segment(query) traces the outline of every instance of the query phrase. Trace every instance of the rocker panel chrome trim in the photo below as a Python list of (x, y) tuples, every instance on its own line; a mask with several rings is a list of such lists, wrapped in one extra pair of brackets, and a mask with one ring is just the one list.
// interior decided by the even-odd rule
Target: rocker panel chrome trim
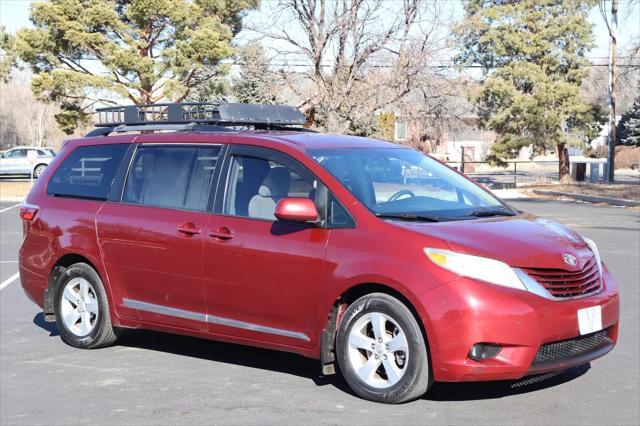
[(123, 305), (133, 309), (192, 320), (242, 329), (264, 333), (273, 334), (301, 340), (308, 342), (310, 341), (309, 337), (302, 333), (293, 331), (275, 328), (232, 319), (192, 311), (144, 302), (132, 299), (124, 298)]

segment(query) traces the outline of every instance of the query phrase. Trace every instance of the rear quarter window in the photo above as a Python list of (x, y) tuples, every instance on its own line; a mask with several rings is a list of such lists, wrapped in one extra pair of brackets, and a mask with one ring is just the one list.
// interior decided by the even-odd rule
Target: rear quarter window
[(119, 165), (128, 147), (127, 143), (108, 145), (82, 146), (76, 148), (62, 163), (54, 173), (47, 186), (48, 195), (95, 199), (107, 199), (113, 180)]

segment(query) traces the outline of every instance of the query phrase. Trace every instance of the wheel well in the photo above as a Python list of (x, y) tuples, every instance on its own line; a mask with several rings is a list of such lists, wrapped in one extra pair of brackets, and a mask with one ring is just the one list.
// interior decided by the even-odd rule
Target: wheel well
[(335, 371), (335, 342), (337, 331), (342, 315), (348, 306), (363, 296), (373, 293), (383, 293), (391, 296), (397, 299), (407, 307), (413, 315), (420, 328), (430, 357), (430, 351), (427, 337), (424, 325), (413, 304), (400, 292), (386, 285), (375, 283), (363, 283), (350, 288), (343, 293), (337, 298), (330, 311), (328, 316), (326, 325), (322, 332), (320, 342), (320, 357), (323, 374), (333, 374)]
[(38, 163), (35, 165), (34, 166), (32, 170), (35, 172), (35, 171), (38, 167), (43, 166), (46, 168), (47, 164), (45, 163)]
[(97, 271), (97, 270), (91, 261), (85, 257), (81, 255), (73, 253), (69, 253), (59, 258), (54, 265), (50, 273), (47, 286), (44, 297), (44, 312), (45, 320), (51, 322), (55, 321), (54, 300), (55, 286), (59, 278), (66, 269), (73, 264), (82, 262), (87, 264)]

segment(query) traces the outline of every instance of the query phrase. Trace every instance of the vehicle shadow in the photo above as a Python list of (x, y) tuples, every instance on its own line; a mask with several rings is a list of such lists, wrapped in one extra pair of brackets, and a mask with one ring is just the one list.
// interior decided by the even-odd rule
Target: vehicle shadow
[[(355, 395), (340, 373), (328, 376), (321, 375), (319, 361), (290, 353), (220, 342), (144, 330), (128, 330), (118, 341), (119, 345), (171, 353), (178, 355), (189, 356), (207, 360), (267, 370), (309, 378), (318, 386), (332, 385), (348, 394)], [(456, 401), (494, 399), (536, 391), (556, 386), (574, 379), (586, 373), (590, 368), (590, 363), (563, 372), (551, 373), (528, 377), (515, 381), (471, 382), (455, 383), (435, 383), (423, 399), (434, 401)]]
[[(319, 361), (303, 357), (296, 354), (215, 341), (159, 332), (148, 330), (122, 330), (116, 345), (123, 347), (130, 347), (202, 359), (222, 363), (231, 364), (267, 370), (309, 378), (318, 386), (326, 385), (332, 383), (332, 378), (321, 376)], [(59, 332), (55, 323), (46, 322), (42, 313), (38, 313), (33, 320), (34, 324), (48, 332), (50, 337), (59, 336)]]
[(319, 372), (319, 361), (303, 357), (295, 354), (222, 342), (208, 340), (147, 330), (125, 330), (118, 340), (116, 345), (143, 349), (208, 360), (227, 364), (231, 364), (279, 372), (308, 378), (319, 384), (327, 384), (321, 382)]
[[(137, 348), (202, 359), (216, 362), (266, 370), (308, 378), (317, 386), (331, 385), (351, 395), (355, 395), (343, 378), (341, 374), (326, 376), (321, 375), (319, 361), (290, 353), (253, 347), (146, 330), (124, 330), (117, 341), (118, 346)], [(433, 401), (458, 401), (492, 399), (536, 391), (556, 386), (574, 379), (586, 373), (591, 366), (587, 364), (559, 373), (553, 373), (525, 378), (515, 381), (474, 382), (452, 383), (435, 383), (422, 399)], [(56, 324), (45, 322), (43, 314), (39, 313), (34, 318), (33, 322), (52, 336), (60, 336)]]

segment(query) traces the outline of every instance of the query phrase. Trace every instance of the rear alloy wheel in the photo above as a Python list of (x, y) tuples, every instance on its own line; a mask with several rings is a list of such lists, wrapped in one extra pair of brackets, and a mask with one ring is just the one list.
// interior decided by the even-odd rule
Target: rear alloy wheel
[(90, 283), (84, 278), (77, 277), (68, 281), (62, 293), (61, 308), (62, 319), (67, 330), (71, 331), (75, 336), (87, 336), (95, 327), (98, 320), (99, 309), (96, 292)]
[(116, 335), (111, 323), (107, 296), (100, 277), (92, 267), (84, 263), (76, 263), (67, 268), (61, 275), (56, 284), (57, 288), (54, 305), (56, 321), (61, 337), (65, 343), (78, 348), (94, 348), (112, 345), (116, 339)]
[(403, 403), (419, 397), (425, 393), (430, 383), (430, 376), (426, 346), (421, 330), (412, 314), (406, 306), (396, 299), (384, 293), (374, 293), (361, 298), (348, 307), (339, 326), (336, 348), (339, 364), (346, 381), (358, 395), (374, 401), (390, 403)]
[(45, 164), (40, 164), (34, 168), (33, 175), (35, 178), (39, 178), (45, 170), (46, 166)]

